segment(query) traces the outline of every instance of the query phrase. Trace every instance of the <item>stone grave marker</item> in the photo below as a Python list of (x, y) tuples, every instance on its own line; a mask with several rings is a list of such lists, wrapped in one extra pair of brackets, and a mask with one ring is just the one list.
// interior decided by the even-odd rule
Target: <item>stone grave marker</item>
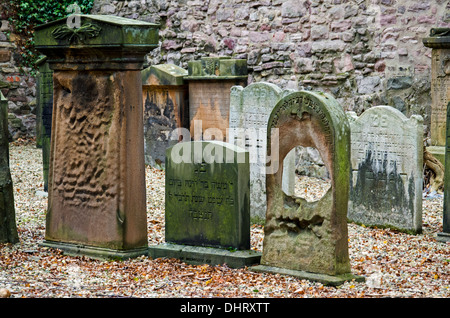
[(450, 101), (447, 105), (447, 114), (446, 137), (445, 167), (444, 186), (444, 191), (443, 214), (443, 231), (437, 234), (437, 240), (446, 243), (450, 242), (450, 123)]
[(319, 92), (299, 91), (287, 95), (278, 102), (271, 114), (268, 124), (267, 130), (277, 129), (275, 134), (268, 134), (268, 156), (275, 151), (279, 151), (279, 164), (283, 166), (283, 159), (295, 146), (313, 147), (318, 150), (330, 174), (331, 186), (327, 193), (317, 201), (309, 202), (301, 198), (285, 194), (282, 190), (282, 168), (272, 173), (269, 169), (266, 180), (267, 196), (267, 215), (264, 230), (264, 238), (261, 265), (251, 267), (254, 271), (286, 274), (331, 285), (339, 285), (346, 281), (354, 279), (358, 281), (365, 278), (352, 274), (349, 261), (347, 219), (350, 167), (350, 133), (348, 121), (341, 106), (331, 95)]
[(431, 142), (431, 146), (427, 147), (427, 151), (431, 153), (445, 165), (446, 120), (447, 104), (450, 99), (450, 28), (434, 28), (430, 30), (430, 36), (423, 39), (424, 45), (432, 49), (431, 66), (431, 120), (430, 124)]
[(36, 48), (46, 57), (53, 74), (53, 106), (49, 171), (48, 202), (45, 238), (41, 245), (60, 249), (67, 254), (81, 254), (98, 258), (128, 258), (148, 253), (148, 244), (146, 218), (146, 209), (142, 90), (141, 71), (145, 55), (158, 45), (158, 25), (114, 16), (100, 15), (78, 15), (80, 24), (72, 26), (64, 19), (53, 21), (35, 28)]
[(169, 137), (175, 128), (184, 128), (189, 129), (189, 112), (188, 87), (182, 78), (188, 74), (184, 69), (172, 64), (164, 64), (160, 65), (153, 65), (147, 68), (142, 71), (143, 94), (144, 114), (144, 141), (145, 163), (154, 167), (160, 168), (164, 167), (165, 155), (165, 149), (179, 141)]
[(351, 134), (351, 156), (352, 174), (348, 214), (349, 220), (359, 224), (382, 227), (390, 227), (402, 231), (416, 234), (422, 232), (423, 144), (423, 118), (418, 115), (413, 115), (409, 118), (395, 108), (388, 106), (376, 106), (367, 110), (358, 118), (354, 112), (347, 113), (349, 118)]
[(187, 262), (194, 263), (220, 264), (225, 263), (231, 267), (241, 267), (259, 262), (260, 254), (250, 249), (249, 178), (249, 168), (248, 153), (243, 149), (233, 145), (219, 141), (194, 141), (179, 143), (167, 149), (166, 165), (165, 226), (165, 239), (167, 243), (149, 247), (149, 255), (154, 258), (163, 257), (175, 257)]
[(36, 64), (37, 64), (39, 71), (37, 78), (37, 105), (36, 124), (37, 144), (39, 144), (42, 149), (43, 169), (44, 191), (48, 191), (48, 176), (49, 170), (50, 148), (52, 118), (53, 106), (53, 72), (49, 67), (46, 56), (38, 60)]
[[(238, 86), (232, 86), (230, 96), (230, 122), (228, 132), (228, 141), (249, 151), (250, 169), (250, 214), (253, 222), (260, 223), (265, 221), (266, 211), (267, 206), (266, 201), (266, 177), (265, 170), (266, 166), (267, 128), (268, 120), (271, 112), (279, 100), (284, 96), (295, 91), (293, 90), (283, 90), (274, 84), (262, 82), (253, 83), (246, 87)], [(294, 148), (284, 160), (283, 187), (285, 193), (291, 195), (294, 193), (295, 180), (295, 150)]]
[(15, 243), (19, 242), (19, 238), (16, 225), (15, 216), (14, 193), (13, 185), (10, 172), (9, 163), (9, 153), (8, 110), (8, 104), (7, 100), (0, 91), (0, 243)]
[[(222, 141), (226, 141), (226, 130), (229, 126), (230, 100), (230, 93), (231, 87), (235, 85), (247, 86), (247, 61), (244, 59), (233, 59), (226, 57), (204, 57), (199, 60), (188, 62), (188, 75), (184, 79), (188, 82), (189, 92), (189, 115), (190, 125), (189, 129), (193, 140), (203, 140), (202, 135), (204, 131), (211, 128), (217, 130), (222, 136)], [(221, 138), (216, 136), (216, 141)], [(195, 125), (198, 121), (201, 125)], [(207, 137), (203, 139), (209, 140)]]

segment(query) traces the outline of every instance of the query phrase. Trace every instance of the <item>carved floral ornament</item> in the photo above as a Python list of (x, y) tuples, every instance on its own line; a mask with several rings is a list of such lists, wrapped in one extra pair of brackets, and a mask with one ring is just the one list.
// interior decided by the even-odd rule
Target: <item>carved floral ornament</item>
[(101, 27), (95, 24), (90, 23), (86, 23), (78, 28), (74, 27), (72, 28), (67, 25), (60, 26), (52, 31), (52, 35), (55, 39), (60, 40), (67, 39), (70, 45), (74, 42), (78, 42), (83, 43), (88, 38), (94, 38), (98, 36), (101, 31)]

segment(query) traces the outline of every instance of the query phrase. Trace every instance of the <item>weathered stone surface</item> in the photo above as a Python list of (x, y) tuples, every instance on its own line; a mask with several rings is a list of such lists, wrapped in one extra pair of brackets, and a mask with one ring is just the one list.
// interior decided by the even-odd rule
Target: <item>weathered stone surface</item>
[(431, 107), (431, 124), (430, 129), (432, 146), (445, 146), (446, 138), (446, 128), (447, 104), (450, 99), (450, 29), (431, 29), (430, 34), (432, 36), (422, 39), (425, 46), (432, 48), (431, 63), (431, 98), (432, 102)]
[(155, 47), (157, 40), (157, 25), (117, 17), (81, 15), (81, 28), (74, 30), (67, 27), (65, 18), (37, 27), (35, 32), (37, 49), (47, 56), (50, 67), (53, 71), (53, 104), (49, 182), (49, 203), (46, 221), (45, 246), (80, 247), (87, 252), (91, 250), (103, 250), (100, 256), (107, 256), (147, 254), (146, 198), (145, 191), (145, 171), (143, 145), (142, 87), (141, 70), (145, 53)]
[(349, 221), (371, 226), (388, 227), (411, 233), (418, 233), (422, 232), (423, 143), (423, 120), (421, 116), (414, 115), (409, 118), (393, 107), (387, 106), (378, 106), (366, 110), (359, 118), (353, 113), (348, 113), (351, 133), (351, 151), (352, 173), (348, 214)]
[(19, 242), (15, 218), (15, 211), (14, 198), (13, 185), (10, 172), (9, 163), (9, 147), (8, 132), (7, 109), (7, 100), (0, 91), (0, 243), (15, 243)]
[(446, 126), (446, 135), (445, 158), (445, 164), (444, 187), (443, 217), (442, 223), (443, 225), (443, 231), (437, 234), (437, 239), (438, 241), (447, 243), (450, 242), (450, 101), (447, 105), (447, 120), (448, 124)]
[[(264, 232), (263, 250), (261, 264), (265, 266), (330, 275), (350, 274), (348, 247), (347, 215), (350, 167), (350, 131), (348, 121), (339, 103), (329, 94), (306, 91), (300, 91), (288, 95), (279, 101), (271, 114), (268, 125), (268, 130), (278, 127), (279, 137), (279, 163), (295, 146), (313, 147), (318, 150), (330, 173), (331, 188), (319, 201), (309, 202), (297, 197), (284, 194), (281, 187), (282, 169), (274, 173), (268, 173), (266, 181), (267, 193), (267, 216)], [(274, 136), (268, 135), (268, 155), (277, 150), (271, 140)]]
[[(235, 86), (231, 88), (230, 107), (230, 121), (228, 133), (228, 138), (229, 142), (245, 149), (249, 151), (250, 165), (250, 214), (254, 222), (264, 222), (267, 208), (266, 199), (266, 177), (265, 170), (266, 166), (267, 128), (268, 119), (273, 109), (279, 100), (294, 90), (283, 90), (274, 84), (261, 82), (262, 83), (254, 83), (244, 88), (241, 86)], [(285, 173), (283, 175), (283, 189), (288, 195), (294, 192), (294, 178), (295, 166), (291, 157), (295, 156), (295, 149), (286, 158), (284, 164)]]
[[(233, 85), (247, 86), (247, 69), (246, 60), (240, 59), (218, 58), (202, 58), (201, 60), (189, 62), (188, 76), (184, 78), (188, 82), (189, 90), (189, 110), (190, 128), (191, 136), (196, 140), (202, 139), (202, 134), (208, 129), (214, 129), (223, 136), (216, 136), (216, 140), (226, 141), (226, 135), (229, 124), (230, 90)], [(195, 121), (201, 121), (201, 131), (196, 130)]]
[(53, 72), (49, 67), (45, 57), (40, 59), (37, 63), (39, 70), (36, 81), (37, 81), (37, 95), (36, 128), (36, 137), (37, 145), (42, 148), (43, 169), (44, 191), (48, 191), (48, 178), (49, 168), (50, 150), (51, 130), (53, 106)]
[(217, 141), (194, 141), (180, 143), (167, 149), (166, 166), (165, 231), (165, 240), (169, 243), (216, 247), (221, 248), (233, 248), (241, 250), (246, 250), (250, 248), (250, 229), (249, 162), (248, 151), (230, 144)]
[(189, 128), (189, 111), (188, 88), (187, 84), (183, 82), (183, 77), (188, 74), (186, 70), (172, 64), (165, 64), (163, 65), (154, 65), (142, 71), (144, 115), (144, 141), (145, 163), (158, 168), (164, 167), (166, 149), (178, 142), (178, 139), (173, 140), (172, 131), (177, 128)]

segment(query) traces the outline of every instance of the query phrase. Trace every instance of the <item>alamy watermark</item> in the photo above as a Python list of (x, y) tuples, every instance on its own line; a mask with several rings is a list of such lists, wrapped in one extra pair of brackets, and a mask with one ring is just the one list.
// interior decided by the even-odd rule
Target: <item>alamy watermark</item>
[(77, 3), (76, 2), (71, 4), (66, 8), (66, 13), (71, 13), (67, 18), (66, 23), (68, 28), (73, 29), (77, 29), (81, 27), (81, 19), (80, 15), (81, 13), (81, 9)]
[[(260, 174), (273, 174), (277, 172), (279, 168), (279, 132), (278, 128), (272, 129), (268, 139), (267, 129), (245, 128), (226, 128), (226, 139), (221, 129), (215, 128), (209, 128), (202, 131), (202, 121), (197, 119), (194, 123), (194, 133), (192, 137), (190, 130), (183, 128), (177, 128), (171, 131), (169, 137), (171, 141), (181, 141), (173, 146), (171, 153), (171, 159), (175, 164), (184, 163), (245, 163), (247, 159), (246, 155), (244, 151), (249, 151), (248, 159), (249, 163), (257, 167)], [(195, 141), (210, 141), (205, 146), (200, 143), (188, 143), (192, 140)], [(268, 145), (266, 140), (270, 141), (270, 154), (267, 153)], [(229, 145), (215, 142), (227, 140)]]

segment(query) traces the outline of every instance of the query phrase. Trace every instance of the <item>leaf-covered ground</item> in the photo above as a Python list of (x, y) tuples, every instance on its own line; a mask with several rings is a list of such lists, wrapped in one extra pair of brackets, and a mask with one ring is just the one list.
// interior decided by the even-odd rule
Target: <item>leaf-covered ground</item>
[[(254, 297), (277, 298), (315, 297), (324, 298), (368, 298), (381, 297), (446, 298), (450, 296), (450, 245), (436, 242), (435, 235), (442, 230), (442, 197), (423, 200), (423, 234), (411, 235), (388, 229), (369, 228), (349, 223), (349, 251), (353, 274), (365, 276), (366, 282), (348, 282), (337, 287), (329, 287), (318, 283), (287, 276), (251, 272), (248, 268), (232, 269), (226, 266), (189, 265), (174, 259), (152, 259), (148, 257), (141, 257), (125, 261), (102, 261), (81, 257), (64, 256), (57, 250), (41, 247), (37, 245), (44, 239), (47, 198), (43, 194), (41, 149), (37, 149), (33, 143), (16, 143), (10, 145), (10, 164), (15, 193), (16, 220), (20, 238), (20, 244), (0, 244), (0, 287), (9, 290), (12, 298), (63, 298), (164, 297), (230, 297), (247, 298)], [(148, 237), (149, 245), (164, 243), (164, 172), (147, 167), (146, 171), (147, 187)], [(297, 185), (297, 191), (310, 199), (316, 199), (328, 184), (318, 180), (303, 177)], [(251, 239), (252, 249), (262, 251), (263, 226), (253, 225), (251, 229)]]

